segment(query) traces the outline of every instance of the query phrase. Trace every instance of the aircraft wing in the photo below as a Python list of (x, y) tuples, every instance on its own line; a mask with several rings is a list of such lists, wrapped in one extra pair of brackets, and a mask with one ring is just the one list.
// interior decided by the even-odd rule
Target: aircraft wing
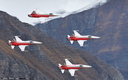
[(20, 51), (25, 51), (25, 49), (26, 45), (21, 45), (18, 47), (22, 50)]
[(82, 36), (75, 30), (73, 30), (75, 36)]
[(16, 41), (23, 41), (17, 36), (15, 36)]
[(65, 59), (66, 66), (67, 65), (72, 65), (72, 63), (67, 59)]
[(83, 47), (84, 41), (88, 41), (86, 40), (79, 40), (77, 41), (81, 47), (82, 45)]
[(75, 72), (77, 69), (70, 69), (69, 72), (71, 75), (72, 76), (74, 76)]

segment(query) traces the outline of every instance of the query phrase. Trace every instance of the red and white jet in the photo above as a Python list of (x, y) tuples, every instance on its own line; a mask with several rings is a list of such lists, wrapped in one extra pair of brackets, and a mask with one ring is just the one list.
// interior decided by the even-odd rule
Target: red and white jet
[(30, 17), (36, 18), (45, 17), (54, 17), (59, 15), (54, 15), (53, 13), (45, 14), (40, 14), (35, 12), (37, 11), (34, 11), (30, 14), (27, 15)]
[(20, 46), (18, 47), (22, 50), (20, 51), (25, 51), (25, 47), (27, 47), (29, 45), (42, 44), (42, 42), (32, 41), (33, 40), (24, 41), (22, 40), (17, 36), (14, 37), (16, 38), (11, 41), (9, 39), (9, 42), (8, 42), (12, 49), (14, 49), (15, 46)]
[(92, 66), (80, 64), (73, 64), (67, 59), (65, 59), (65, 63), (67, 64), (63, 65), (59, 64), (59, 68), (60, 68), (62, 73), (64, 73), (65, 70), (68, 70), (72, 77), (73, 75), (74, 77), (75, 71), (79, 70), (77, 69), (87, 68), (85, 67), (90, 68)]
[(101, 37), (96, 36), (86, 35), (81, 35), (75, 30), (73, 30), (74, 34), (70, 35), (72, 36), (66, 35), (68, 36), (67, 39), (70, 40), (70, 43), (73, 44), (73, 41), (77, 41), (81, 47), (82, 45), (83, 47), (84, 41), (86, 41), (92, 39), (96, 39)]

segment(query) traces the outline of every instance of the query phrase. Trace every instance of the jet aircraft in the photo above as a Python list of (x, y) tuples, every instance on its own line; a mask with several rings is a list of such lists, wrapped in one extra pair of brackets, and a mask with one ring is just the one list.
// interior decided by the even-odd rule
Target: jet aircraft
[(65, 63), (67, 64), (63, 65), (59, 64), (59, 69), (61, 69), (61, 71), (63, 74), (65, 70), (68, 70), (72, 77), (73, 75), (74, 77), (75, 71), (79, 70), (77, 69), (87, 68), (85, 67), (90, 68), (92, 66), (80, 64), (73, 64), (67, 59), (65, 59)]
[(96, 36), (86, 35), (81, 35), (75, 30), (72, 31), (75, 33), (70, 36), (71, 35), (67, 35), (67, 39), (70, 40), (70, 43), (73, 44), (73, 41), (77, 41), (81, 47), (82, 45), (83, 47), (84, 41), (86, 41), (92, 39), (96, 39), (101, 37)]
[(42, 44), (42, 42), (32, 41), (33, 40), (24, 41), (22, 40), (17, 36), (14, 37), (16, 38), (11, 41), (9, 40), (8, 44), (10, 45), (13, 50), (15, 46), (17, 46), (22, 50), (20, 51), (25, 51), (25, 47), (27, 47), (29, 45)]
[(28, 17), (38, 18), (43, 17), (54, 17), (59, 15), (54, 15), (53, 13), (45, 14), (40, 14), (35, 12), (37, 11), (34, 11), (30, 14), (28, 14)]

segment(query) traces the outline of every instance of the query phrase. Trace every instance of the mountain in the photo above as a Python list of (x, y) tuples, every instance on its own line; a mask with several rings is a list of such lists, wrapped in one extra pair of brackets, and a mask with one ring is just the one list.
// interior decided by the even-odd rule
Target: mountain
[[(62, 8), (65, 8), (60, 10), (59, 10), (55, 12), (57, 14), (55, 15), (59, 15), (58, 16), (47, 18), (43, 19), (45, 18), (40, 18), (41, 20), (37, 22), (34, 22), (35, 24), (40, 22), (41, 24), (42, 22), (45, 23), (51, 20), (59, 18), (62, 18), (72, 14), (75, 14), (81, 12), (85, 10), (89, 10), (88, 9), (100, 6), (104, 4), (108, 1), (110, 0), (93, 0), (91, 1), (73, 1), (75, 2), (71, 1), (68, 1), (66, 6)], [(36, 10), (37, 13), (43, 13), (39, 10)], [(72, 5), (73, 4), (75, 5)]]
[[(116, 68), (122, 73), (126, 80), (128, 80), (128, 75), (127, 77), (128, 72), (127, 67), (128, 69), (128, 58), (127, 60), (128, 54), (127, 56), (128, 48), (128, 40), (128, 33), (127, 35), (128, 28), (127, 24), (128, 20), (128, 1), (126, 0), (110, 0), (110, 1), (103, 5), (99, 7), (95, 8), (85, 11), (81, 12), (77, 14), (70, 15), (64, 18), (57, 19), (43, 24), (37, 24), (35, 27), (41, 30), (46, 33), (46, 34), (55, 38), (56, 39), (60, 40), (60, 41), (69, 45), (73, 47), (81, 49), (87, 51), (91, 52), (96, 56), (102, 60), (106, 62)], [(92, 40), (85, 42), (85, 43), (84, 47), (80, 47), (76, 41), (72, 46), (70, 43), (70, 42), (66, 40), (67, 35), (69, 35), (73, 34), (73, 30), (79, 30), (79, 33), (85, 35), (92, 35), (101, 37), (100, 39)]]
[[(24, 79), (25, 78), (29, 78), (29, 80), (75, 80), (120, 80), (124, 80), (123, 77), (117, 69), (115, 69), (111, 66), (100, 60), (96, 57), (92, 55), (92, 53), (87, 52), (77, 49), (71, 47), (56, 40), (51, 37), (50, 37), (41, 31), (30, 25), (26, 23), (23, 23), (20, 21), (15, 17), (11, 16), (8, 14), (4, 12), (0, 11), (0, 45), (1, 43), (0, 50), (0, 77), (1, 79), (6, 78), (20, 78)], [(59, 63), (63, 64), (65, 58), (69, 58), (71, 59), (70, 61), (74, 63), (78, 63), (91, 65), (92, 67), (93, 68), (78, 70), (80, 71), (76, 72), (77, 77), (71, 77), (69, 73), (67, 72), (66, 71), (63, 75), (61, 72), (58, 68), (58, 63)], [(9, 40), (13, 39), (15, 35), (21, 36), (19, 37), (23, 40), (33, 40), (40, 41), (44, 44), (40, 45), (32, 45), (27, 47), (26, 50), (29, 50), (26, 52), (21, 52), (19, 48), (17, 47), (16, 46), (14, 50), (10, 49), (12, 48), (7, 44), (8, 40)]]

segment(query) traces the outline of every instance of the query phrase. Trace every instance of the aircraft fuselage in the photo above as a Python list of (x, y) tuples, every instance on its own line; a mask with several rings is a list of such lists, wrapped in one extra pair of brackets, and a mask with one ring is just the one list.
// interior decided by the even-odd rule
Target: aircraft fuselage
[(23, 45), (34, 45), (36, 43), (28, 43), (22, 42), (24, 43), (20, 42), (10, 42), (9, 44), (16, 46)]
[(80, 37), (70, 37), (67, 39), (75, 41), (80, 40), (87, 40), (92, 39), (94, 38), (90, 38)]
[(64, 66), (61, 66), (60, 68), (65, 70), (74, 69), (78, 69), (85, 68), (81, 65), (68, 65)]
[(56, 16), (58, 15), (54, 15), (42, 14), (30, 14), (27, 16), (36, 18), (45, 17), (51, 17)]

